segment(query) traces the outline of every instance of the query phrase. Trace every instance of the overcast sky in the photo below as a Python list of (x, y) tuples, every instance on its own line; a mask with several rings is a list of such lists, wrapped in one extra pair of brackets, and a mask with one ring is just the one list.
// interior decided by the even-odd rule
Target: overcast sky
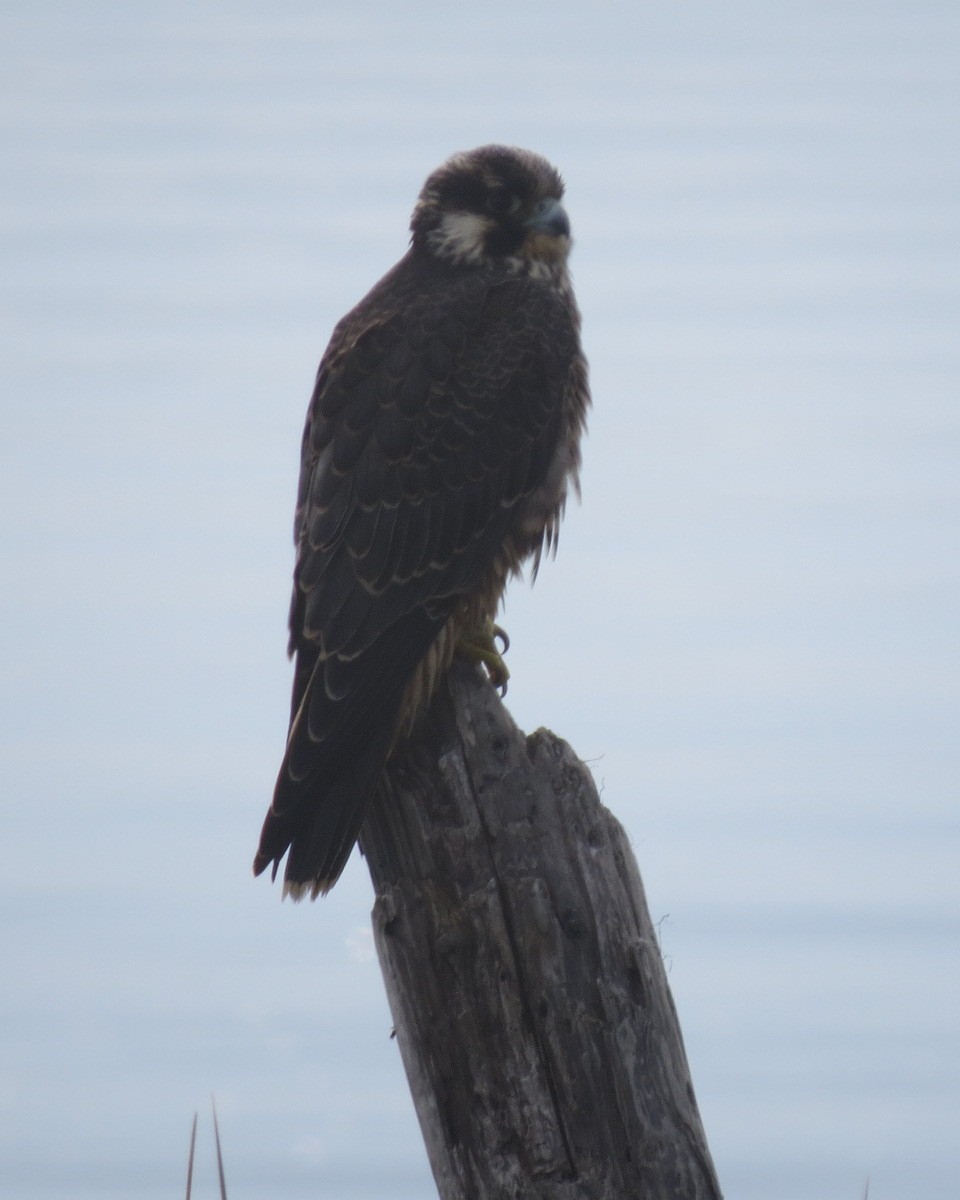
[[(357, 1200), (428, 1200), (434, 1194), (368, 935), (371, 886), (358, 856), (325, 902), (294, 907), (248, 869), (284, 742), (290, 671), (284, 652), (299, 438), (314, 371), (333, 324), (406, 249), (408, 215), (424, 176), (451, 152), (493, 140), (530, 146), (563, 170), (576, 242), (573, 264), (595, 397), (580, 506), (569, 513), (556, 562), (508, 594), (512, 713), (523, 727), (552, 726), (587, 760), (632, 840), (662, 939), (708, 1139), (730, 1200), (858, 1200), (869, 1175), (871, 1200), (954, 1200), (960, 1176), (960, 673), (960, 11), (954, 2), (732, 1), (437, 3), (49, 3), (0, 7), (0, 406), (2, 834), (0, 1032), (0, 1192), (11, 1197), (155, 1199), (181, 1190), (191, 1116), (217, 1092), (231, 1200), (269, 1196)], [(212, 1143), (204, 1114), (198, 1196), (215, 1194)]]

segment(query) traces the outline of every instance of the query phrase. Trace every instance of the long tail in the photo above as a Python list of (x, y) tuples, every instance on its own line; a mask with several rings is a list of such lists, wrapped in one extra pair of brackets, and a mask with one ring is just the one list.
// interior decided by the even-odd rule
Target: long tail
[(283, 797), (283, 803), (271, 806), (264, 822), (258, 851), (253, 866), (254, 874), (259, 875), (273, 862), (274, 879), (282, 856), (289, 849), (284, 875), (283, 895), (299, 900), (307, 896), (314, 899), (330, 890), (341, 874), (357, 839), (386, 762), (392, 739), (393, 723), (382, 725), (354, 758), (333, 779), (325, 780), (310, 776), (296, 784), (289, 778), (285, 761), (278, 777), (276, 793)]

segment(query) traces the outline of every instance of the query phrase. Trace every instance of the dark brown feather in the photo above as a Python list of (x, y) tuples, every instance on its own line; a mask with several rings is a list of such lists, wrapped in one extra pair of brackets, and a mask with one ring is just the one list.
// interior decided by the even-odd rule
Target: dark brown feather
[(520, 269), (499, 259), (468, 265), (450, 262), (417, 240), (412, 249), (337, 327), (318, 371), (304, 434), (295, 531), (297, 554), (289, 627), (296, 668), (288, 745), (254, 866), (257, 873), (290, 849), (285, 878), (292, 893), (327, 891), (343, 867), (399, 727), (413, 720), (414, 679), (441, 633), (448, 658), (453, 642), (444, 629), (468, 611), (492, 615), (506, 576), (551, 539), (570, 477), (575, 477), (587, 395), (576, 309), (562, 273)]

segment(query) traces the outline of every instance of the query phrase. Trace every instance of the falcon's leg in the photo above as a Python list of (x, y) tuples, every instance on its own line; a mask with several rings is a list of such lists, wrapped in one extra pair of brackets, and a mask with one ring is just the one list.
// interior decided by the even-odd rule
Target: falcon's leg
[[(455, 651), (472, 662), (483, 664), (491, 681), (500, 692), (501, 696), (506, 694), (510, 673), (503, 656), (509, 648), (510, 641), (506, 632), (489, 618), (482, 628), (464, 630), (457, 639)], [(501, 644), (498, 648), (498, 639)]]

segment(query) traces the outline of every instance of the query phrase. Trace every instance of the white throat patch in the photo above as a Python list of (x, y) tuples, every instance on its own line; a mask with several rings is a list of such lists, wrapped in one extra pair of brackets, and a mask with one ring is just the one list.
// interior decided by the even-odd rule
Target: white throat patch
[(484, 258), (484, 248), (486, 236), (494, 226), (494, 222), (479, 214), (455, 211), (443, 213), (439, 226), (428, 234), (428, 240), (432, 249), (437, 255), (462, 263), (479, 264)]

